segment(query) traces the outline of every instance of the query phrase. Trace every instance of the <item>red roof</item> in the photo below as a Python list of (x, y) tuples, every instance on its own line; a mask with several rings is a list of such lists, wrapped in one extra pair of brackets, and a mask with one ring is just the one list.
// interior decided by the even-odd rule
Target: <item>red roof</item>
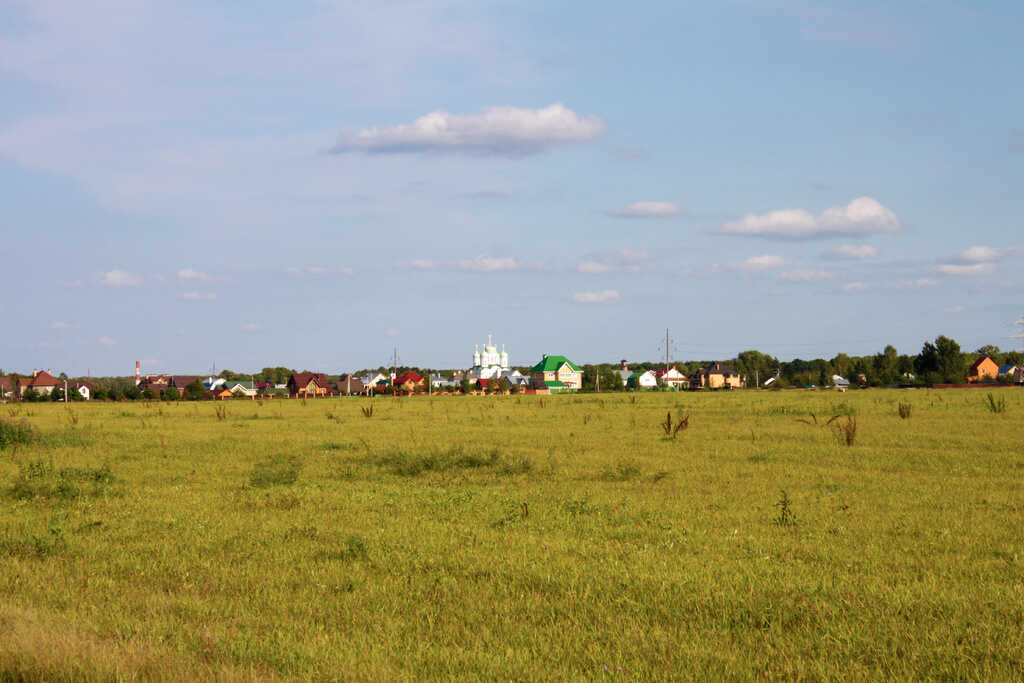
[(62, 382), (45, 371), (39, 371), (33, 378), (22, 378), (26, 382), (18, 381), (22, 386), (31, 387), (54, 387), (59, 385)]
[(424, 382), (424, 377), (413, 371), (407, 371), (395, 379), (395, 384), (399, 386), (411, 381), (414, 384), (418, 384)]

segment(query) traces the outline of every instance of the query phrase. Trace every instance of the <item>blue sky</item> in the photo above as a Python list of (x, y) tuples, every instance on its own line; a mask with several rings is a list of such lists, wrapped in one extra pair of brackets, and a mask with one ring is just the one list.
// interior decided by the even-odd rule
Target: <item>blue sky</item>
[(1024, 94), (1019, 83), (1023, 7), (1018, 3), (728, 1), (713, 3), (514, 3), (481, 1), (230, 3), (105, 0), (90, 2), (0, 2), (0, 215), (2, 272), (0, 368), (19, 371), (42, 367), (71, 374), (131, 374), (137, 359), (150, 371), (250, 370), (277, 364), (333, 372), (384, 364), (396, 345), (405, 364), (462, 368), (488, 333), (509, 347), (513, 364), (531, 364), (543, 353), (562, 353), (581, 363), (657, 357), (665, 327), (671, 328), (678, 359), (727, 358), (752, 347), (783, 358), (874, 353), (890, 342), (907, 354), (941, 333), (972, 349), (986, 342), (1013, 348), (1024, 303), (1022, 180), (1024, 173)]

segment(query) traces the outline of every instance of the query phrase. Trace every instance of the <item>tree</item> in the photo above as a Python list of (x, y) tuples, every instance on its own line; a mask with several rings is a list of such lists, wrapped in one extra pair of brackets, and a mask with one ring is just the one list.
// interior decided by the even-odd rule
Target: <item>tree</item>
[(1024, 354), (1017, 351), (1010, 351), (1005, 354), (1004, 360), (1005, 364), (1019, 366), (1024, 364)]
[(988, 344), (980, 347), (974, 352), (977, 354), (983, 356), (988, 356), (994, 359), (999, 356), (1001, 352), (999, 346)]
[(849, 374), (851, 372), (853, 363), (852, 359), (846, 353), (839, 353), (830, 361), (836, 373), (837, 374), (847, 379), (850, 379)]
[(37, 402), (40, 398), (39, 394), (35, 389), (30, 387), (22, 392), (21, 399), (25, 402)]
[(469, 395), (473, 390), (473, 382), (468, 376), (464, 376), (460, 383), (460, 390), (463, 395)]
[(965, 375), (965, 365), (959, 345), (952, 339), (940, 335), (935, 340), (934, 344), (926, 341), (921, 352), (915, 362), (915, 371), (926, 381), (931, 383), (940, 382), (954, 383), (963, 382)]
[(177, 401), (180, 396), (178, 389), (172, 386), (167, 388), (164, 392), (164, 399), (168, 401)]
[(204, 397), (206, 390), (202, 383), (197, 379), (188, 384), (184, 389), (184, 399), (191, 401), (200, 400)]
[(137, 400), (143, 397), (143, 392), (139, 390), (137, 386), (129, 386), (124, 390), (123, 395), (126, 400)]
[(68, 392), (70, 400), (76, 402), (85, 400), (80, 392), (78, 387), (71, 387)]
[(157, 398), (157, 395), (153, 388), (147, 385), (141, 392), (141, 398), (148, 400), (153, 400)]
[(64, 390), (60, 387), (55, 387), (51, 392), (49, 396), (49, 400), (56, 402), (60, 402), (64, 401)]
[(511, 383), (507, 377), (502, 376), (497, 383), (497, 388), (501, 393), (505, 393), (510, 391)]

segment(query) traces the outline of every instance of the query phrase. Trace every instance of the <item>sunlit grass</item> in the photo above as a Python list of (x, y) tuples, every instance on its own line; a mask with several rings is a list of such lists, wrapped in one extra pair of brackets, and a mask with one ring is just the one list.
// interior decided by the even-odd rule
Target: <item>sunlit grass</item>
[[(210, 403), (77, 405), (73, 424), (62, 407), (37, 403), (14, 417), (30, 437), (0, 443), (0, 678), (331, 678), (385, 680), (424, 678), (561, 679), (623, 674), (638, 678), (757, 677), (1010, 679), (1024, 677), (1024, 541), (1024, 453), (1020, 439), (1024, 392), (1004, 389), (1005, 410), (997, 413), (974, 391), (755, 392), (576, 396), (376, 399), (371, 420), (366, 399), (232, 402), (220, 417)], [(901, 419), (900, 403), (913, 406), (912, 419)], [(857, 427), (849, 446), (843, 424)]]

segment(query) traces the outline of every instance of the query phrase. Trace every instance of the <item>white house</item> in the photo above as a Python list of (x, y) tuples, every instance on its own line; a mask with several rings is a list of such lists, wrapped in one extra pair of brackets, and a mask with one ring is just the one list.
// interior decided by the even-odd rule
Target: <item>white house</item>
[(665, 386), (675, 388), (682, 388), (689, 385), (688, 378), (683, 374), (674, 366), (666, 370), (660, 370), (656, 372), (656, 377), (660, 379)]
[(225, 388), (235, 395), (240, 393), (247, 397), (255, 397), (258, 392), (254, 385), (251, 381), (233, 381), (224, 383), (224, 388)]
[(658, 387), (657, 376), (655, 372), (651, 371), (638, 371), (631, 374), (628, 384), (630, 388), (649, 389)]
[(73, 389), (77, 389), (79, 394), (82, 398), (82, 399), (87, 401), (91, 399), (91, 390), (89, 386), (83, 383), (77, 383), (77, 384), (69, 386), (69, 392)]

